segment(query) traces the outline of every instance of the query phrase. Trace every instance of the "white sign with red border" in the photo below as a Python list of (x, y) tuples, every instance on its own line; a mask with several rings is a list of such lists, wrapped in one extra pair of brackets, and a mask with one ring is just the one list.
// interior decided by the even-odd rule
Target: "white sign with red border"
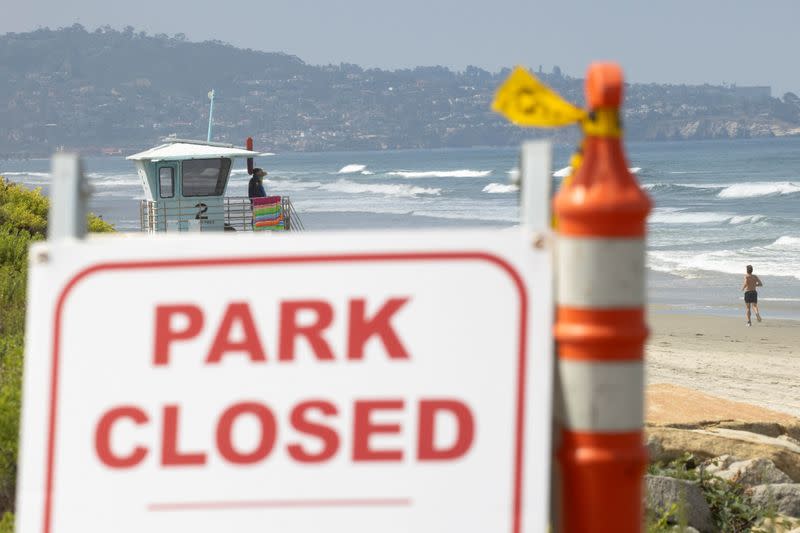
[(538, 532), (546, 531), (550, 469), (552, 346), (551, 259), (548, 251), (535, 248), (526, 230), (429, 232), (322, 233), (298, 235), (207, 235), (105, 238), (38, 244), (32, 249), (17, 520), (20, 533), (165, 532), (395, 533)]

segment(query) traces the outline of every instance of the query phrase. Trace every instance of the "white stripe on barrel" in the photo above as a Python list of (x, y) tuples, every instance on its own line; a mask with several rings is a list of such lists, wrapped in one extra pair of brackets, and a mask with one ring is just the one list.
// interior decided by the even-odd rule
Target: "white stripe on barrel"
[(559, 395), (563, 404), (560, 410), (563, 425), (567, 430), (593, 432), (616, 432), (641, 431), (644, 418), (642, 396), (644, 388), (644, 369), (642, 361), (618, 361), (598, 362), (578, 360), (561, 359), (559, 363), (560, 383), (564, 394)]
[(645, 239), (572, 237), (561, 235), (558, 241), (557, 304), (563, 306), (585, 308), (619, 308), (642, 307), (645, 302)]

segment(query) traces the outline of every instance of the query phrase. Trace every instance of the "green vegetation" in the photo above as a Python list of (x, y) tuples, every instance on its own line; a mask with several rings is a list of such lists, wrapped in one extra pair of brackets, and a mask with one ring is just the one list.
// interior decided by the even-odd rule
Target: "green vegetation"
[[(38, 189), (33, 191), (6, 181), (0, 176), (0, 513), (4, 513), (0, 523), (0, 533), (13, 532), (13, 516), (9, 511), (13, 511), (15, 492), (22, 375), (25, 307), (27, 268), (27, 250), (31, 243), (44, 239), (47, 227), (48, 200)], [(97, 232), (113, 232), (114, 227), (91, 214), (88, 220), (90, 230)]]
[[(738, 483), (734, 483), (706, 474), (702, 467), (690, 453), (668, 463), (655, 463), (648, 467), (648, 474), (672, 477), (679, 479), (697, 482), (702, 490), (711, 510), (713, 519), (719, 531), (730, 533), (749, 532), (758, 520), (765, 517), (774, 517), (775, 510), (752, 504), (744, 493), (745, 487)], [(661, 515), (647, 516), (647, 533), (656, 533), (672, 531), (667, 522), (675, 522), (674, 517), (680, 517), (679, 524), (685, 524), (683, 518), (686, 514), (681, 504), (675, 504)]]
[(14, 516), (12, 512), (7, 512), (3, 514), (2, 519), (0, 519), (0, 533), (14, 533)]

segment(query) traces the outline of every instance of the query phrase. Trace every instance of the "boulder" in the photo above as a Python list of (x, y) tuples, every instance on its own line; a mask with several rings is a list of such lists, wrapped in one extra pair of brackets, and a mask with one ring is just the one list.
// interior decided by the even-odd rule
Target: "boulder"
[(800, 447), (789, 441), (743, 431), (722, 428), (680, 429), (669, 427), (647, 427), (649, 450), (658, 454), (650, 457), (651, 461), (667, 461), (678, 458), (688, 452), (701, 459), (708, 459), (728, 454), (736, 457), (742, 460), (764, 458), (771, 460), (778, 469), (789, 476), (792, 481), (800, 483)]
[(731, 464), (739, 461), (739, 459), (727, 454), (707, 460), (702, 465), (703, 469), (707, 474), (714, 475), (718, 472), (726, 470)]
[(782, 483), (780, 484), (766, 484), (755, 486), (748, 490), (748, 495), (752, 503), (762, 507), (791, 517), (800, 518), (800, 484), (794, 483)]
[(800, 519), (779, 514), (773, 517), (766, 517), (757, 522), (754, 525), (752, 529), (752, 533), (800, 533)]
[[(677, 504), (682, 511), (688, 524), (703, 533), (713, 532), (715, 528), (710, 508), (701, 489), (697, 483), (664, 476), (646, 475), (646, 508), (657, 514), (661, 514), (667, 511), (673, 504)], [(679, 520), (675, 516), (675, 521)]]
[(696, 528), (689, 526), (685, 526), (675, 525), (669, 529), (670, 533), (700, 533)]
[(726, 468), (713, 472), (706, 471), (719, 478), (732, 482), (741, 484), (747, 487), (758, 485), (792, 483), (792, 479), (786, 474), (777, 468), (773, 462), (769, 459), (763, 458), (758, 458), (730, 463)]
[(647, 437), (646, 446), (650, 460), (651, 461), (655, 461), (654, 457), (655, 458), (660, 457), (664, 455), (664, 451), (661, 445), (661, 441), (658, 436), (647, 433)]

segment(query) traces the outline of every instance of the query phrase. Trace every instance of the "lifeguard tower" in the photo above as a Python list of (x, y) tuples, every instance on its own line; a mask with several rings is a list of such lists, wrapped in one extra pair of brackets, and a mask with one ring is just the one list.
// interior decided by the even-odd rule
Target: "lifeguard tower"
[(248, 149), (224, 143), (167, 138), (163, 145), (126, 157), (135, 162), (146, 198), (140, 202), (140, 216), (141, 230), (147, 232), (226, 231), (251, 231), (266, 230), (279, 231), (302, 230), (302, 224), (296, 214), (289, 198), (285, 196), (271, 196), (253, 201), (246, 197), (230, 197), (225, 195), (234, 159), (247, 159), (249, 174), (253, 169), (253, 158), (259, 154), (252, 150), (252, 140), (248, 139)]

